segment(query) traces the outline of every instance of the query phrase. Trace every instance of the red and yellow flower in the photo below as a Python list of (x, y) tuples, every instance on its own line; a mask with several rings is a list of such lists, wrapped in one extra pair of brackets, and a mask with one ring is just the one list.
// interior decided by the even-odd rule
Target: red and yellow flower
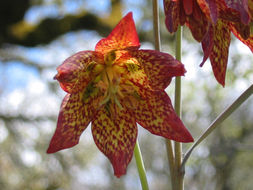
[(60, 110), (56, 131), (50, 143), (47, 153), (53, 153), (63, 149), (69, 148), (77, 144), (82, 133), (87, 127), (90, 122), (94, 140), (98, 148), (108, 157), (112, 164), (114, 169), (114, 174), (118, 177), (126, 173), (126, 168), (132, 157), (137, 135), (137, 123), (152, 133), (172, 140), (183, 142), (192, 142), (193, 138), (173, 110), (170, 99), (164, 90), (169, 84), (173, 76), (179, 76), (184, 75), (185, 71), (183, 64), (176, 60), (168, 54), (153, 50), (139, 50), (140, 45), (132, 15), (130, 12), (121, 20), (108, 37), (99, 41), (96, 46), (95, 51), (82, 51), (75, 54), (64, 61), (64, 63), (57, 68), (58, 74), (54, 77), (59, 81), (61, 88), (68, 93), (63, 100)]
[(204, 52), (204, 55), (201, 67), (209, 57), (213, 71), (217, 81), (224, 86), (225, 84), (225, 79), (228, 57), (230, 41), (231, 41), (231, 30), (235, 35), (235, 36), (249, 47), (253, 52), (253, 37), (250, 33), (250, 25), (252, 22), (252, 14), (253, 4), (252, 0), (164, 0), (164, 6), (166, 17), (166, 25), (170, 33), (171, 32), (175, 32), (179, 24), (182, 25), (186, 24), (190, 29), (194, 38), (198, 41), (202, 43), (202, 48)]

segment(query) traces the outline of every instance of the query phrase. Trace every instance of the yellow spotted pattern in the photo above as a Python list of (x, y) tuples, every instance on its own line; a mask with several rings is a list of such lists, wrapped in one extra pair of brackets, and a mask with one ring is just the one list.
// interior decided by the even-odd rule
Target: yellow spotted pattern
[(79, 92), (80, 93), (72, 94), (67, 94), (64, 99), (62, 103), (58, 119), (57, 126), (55, 133), (50, 143), (50, 145), (47, 152), (49, 153), (53, 153), (64, 148), (68, 148), (73, 146), (77, 144), (79, 141), (80, 136), (89, 123), (91, 119), (91, 112), (93, 108), (88, 104), (84, 104), (82, 100), (83, 93)]
[(134, 57), (135, 55), (138, 61), (144, 69), (145, 73), (143, 74), (147, 75), (151, 85), (154, 89), (164, 90), (170, 83), (172, 77), (177, 76), (183, 76), (186, 71), (183, 64), (175, 59), (171, 55), (153, 50), (140, 50), (132, 53)]
[(113, 116), (108, 112), (104, 109), (101, 109), (95, 117), (92, 122), (92, 132), (94, 140), (98, 148), (108, 157), (112, 164), (114, 168), (114, 174), (118, 177), (126, 173), (126, 168), (132, 157), (135, 144), (137, 136), (137, 128), (134, 116), (129, 113), (125, 108), (120, 110), (118, 106), (114, 106), (114, 110), (115, 114)]
[(172, 106), (170, 99), (167, 94), (163, 91), (150, 91), (146, 99), (140, 101), (137, 108), (134, 112), (135, 117), (137, 122), (143, 127), (152, 133), (161, 136), (177, 141), (184, 142), (189, 142), (193, 141), (193, 140), (190, 134), (176, 114)]
[(57, 69), (58, 73), (55, 77), (59, 82), (61, 86), (66, 92), (71, 93), (75, 93), (81, 90), (83, 90), (92, 79), (95, 76), (93, 72), (95, 71), (99, 73), (101, 69), (97, 68), (97, 66), (103, 64), (103, 55), (99, 53), (92, 51), (82, 51), (73, 55), (64, 61), (62, 65), (60, 65)]
[(225, 86), (225, 80), (227, 64), (229, 49), (229, 47), (231, 39), (231, 34), (228, 22), (224, 20), (220, 19), (218, 19), (217, 23), (214, 27), (213, 32), (214, 30), (213, 37), (213, 47), (209, 56), (213, 71), (216, 79), (221, 85)]

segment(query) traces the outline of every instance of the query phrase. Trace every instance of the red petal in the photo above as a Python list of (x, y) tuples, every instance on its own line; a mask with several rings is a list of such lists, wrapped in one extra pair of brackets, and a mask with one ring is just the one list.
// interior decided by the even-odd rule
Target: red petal
[(175, 59), (171, 55), (154, 50), (139, 50), (131, 53), (135, 56), (141, 64), (150, 81), (153, 88), (158, 89), (165, 89), (170, 83), (172, 77), (177, 76), (183, 76), (186, 71), (183, 64)]
[[(83, 90), (92, 79), (92, 70), (89, 70), (95, 67), (94, 66), (98, 64), (103, 64), (103, 56), (99, 53), (92, 51), (82, 51), (73, 55), (65, 60), (57, 69), (58, 73), (54, 78), (58, 80), (63, 90), (69, 93), (74, 93)], [(91, 67), (90, 69), (88, 68)]]
[(105, 54), (112, 50), (123, 49), (138, 49), (140, 46), (139, 40), (136, 29), (132, 14), (132, 12), (130, 12), (119, 22), (109, 35), (108, 37), (103, 39), (98, 42), (96, 46), (95, 51)]
[[(164, 8), (166, 19), (165, 18), (165, 23), (167, 28), (170, 33), (176, 32), (179, 24), (180, 24), (180, 16), (181, 18), (180, 11), (180, 1), (178, 0), (164, 0)], [(183, 22), (182, 25), (184, 24)]]
[(197, 17), (197, 16), (193, 17), (193, 16), (187, 18), (187, 25), (190, 29), (195, 40), (198, 40), (196, 41), (200, 42), (202, 41), (204, 37), (207, 32), (208, 28), (208, 22), (207, 18), (203, 12), (201, 12), (199, 8), (195, 9), (200, 11), (198, 11), (198, 16), (200, 18), (196, 19), (195, 17)]
[(211, 62), (212, 68), (216, 79), (221, 85), (225, 86), (225, 79), (227, 64), (229, 49), (229, 47), (231, 39), (230, 32), (230, 28), (228, 22), (220, 20), (218, 20), (216, 25), (215, 25), (213, 37), (214, 43), (212, 50), (209, 57)]
[(243, 18), (242, 17), (241, 12), (234, 8), (229, 7), (226, 2), (226, 0), (216, 0), (216, 4), (218, 8), (219, 14), (219, 18), (229, 21), (234, 22), (241, 22)]
[(218, 9), (215, 1), (213, 0), (206, 0), (207, 3), (210, 11), (210, 15), (213, 22), (216, 23), (218, 19)]
[(192, 14), (193, 10), (193, 0), (183, 0), (183, 6), (186, 14), (188, 15)]
[(129, 114), (126, 109), (120, 110), (117, 105), (113, 107), (116, 109), (115, 115), (111, 114), (105, 109), (101, 109), (95, 117), (92, 123), (92, 132), (94, 140), (97, 146), (108, 158), (111, 162), (113, 166), (114, 170), (114, 175), (118, 177), (126, 173), (126, 169), (128, 165), (132, 158), (134, 147), (136, 142), (137, 134), (137, 128), (136, 123), (133, 116)]
[(89, 104), (84, 105), (82, 98), (83, 94), (81, 93), (77, 93), (79, 94), (67, 94), (63, 100), (60, 110), (59, 116), (58, 118), (57, 127), (53, 137), (51, 140), (47, 153), (53, 153), (63, 149), (69, 148), (77, 144), (78, 144), (80, 136), (84, 130), (85, 130), (91, 119), (89, 112), (90, 107)]
[(200, 66), (204, 66), (203, 65), (207, 59), (208, 59), (213, 48), (214, 42), (213, 36), (214, 34), (213, 29), (213, 25), (211, 25), (210, 24), (209, 29), (201, 43), (202, 44), (202, 48), (204, 53), (204, 56), (201, 64), (200, 65)]
[(225, 0), (226, 4), (228, 7), (236, 10), (240, 13), (241, 19), (242, 22), (247, 25), (250, 21), (250, 16), (248, 10), (248, 0)]
[(192, 142), (193, 138), (182, 122), (175, 113), (170, 100), (169, 96), (163, 91), (157, 91), (153, 92), (149, 92), (150, 96), (146, 99), (140, 101), (138, 107), (135, 111), (135, 116), (136, 120), (140, 125), (154, 134), (157, 135), (180, 142)]

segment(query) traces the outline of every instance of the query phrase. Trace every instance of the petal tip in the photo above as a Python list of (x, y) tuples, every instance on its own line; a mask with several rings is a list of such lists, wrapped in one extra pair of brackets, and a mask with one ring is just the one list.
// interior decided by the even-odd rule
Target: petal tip
[(59, 76), (59, 73), (57, 73), (53, 78), (54, 80), (58, 80)]
[(110, 159), (111, 162), (114, 170), (114, 175), (118, 178), (122, 177), (121, 176), (126, 174), (126, 170), (127, 166), (128, 165), (126, 159), (127, 161), (127, 157), (126, 153), (122, 153), (119, 155), (113, 155)]
[(47, 154), (51, 154), (57, 152), (57, 151), (50, 147), (49, 146), (46, 152)]

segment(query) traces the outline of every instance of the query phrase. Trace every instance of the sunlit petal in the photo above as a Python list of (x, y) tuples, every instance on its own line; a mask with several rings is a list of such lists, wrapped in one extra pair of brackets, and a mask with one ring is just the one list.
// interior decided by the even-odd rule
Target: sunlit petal
[(144, 100), (140, 101), (138, 107), (135, 111), (135, 117), (137, 122), (143, 127), (148, 130), (152, 133), (170, 139), (180, 142), (192, 142), (193, 138), (186, 128), (182, 122), (175, 113), (170, 100), (169, 96), (163, 91), (157, 91), (153, 92), (150, 92), (150, 96)]
[(113, 50), (122, 49), (138, 49), (140, 46), (139, 40), (136, 29), (133, 19), (132, 13), (130, 12), (122, 19), (112, 31), (107, 38), (105, 38), (99, 41), (96, 46), (95, 51), (98, 52), (105, 54)]
[(114, 110), (101, 109), (95, 117), (92, 123), (92, 132), (94, 140), (97, 146), (108, 158), (112, 164), (114, 169), (114, 175), (118, 177), (126, 173), (126, 169), (128, 164), (131, 160), (133, 154), (133, 150), (136, 142), (137, 134), (137, 128), (135, 120), (133, 116), (125, 109), (119, 109), (117, 105), (112, 107), (117, 110), (113, 111)]

